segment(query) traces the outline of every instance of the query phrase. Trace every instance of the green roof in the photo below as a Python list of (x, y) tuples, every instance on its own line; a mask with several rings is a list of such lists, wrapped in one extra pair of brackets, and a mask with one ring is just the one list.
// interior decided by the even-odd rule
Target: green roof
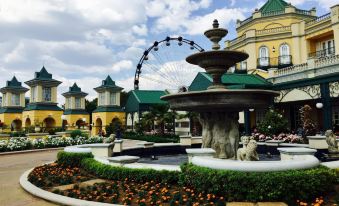
[(21, 112), (25, 109), (24, 108), (14, 107), (2, 107), (4, 108), (0, 108), (0, 114), (7, 113), (23, 113)]
[(44, 66), (43, 66), (41, 70), (39, 72), (35, 72), (35, 76), (34, 79), (25, 82), (25, 83), (30, 86), (33, 86), (39, 83), (40, 83), (47, 86), (57, 86), (63, 82), (61, 82), (52, 78), (52, 74), (48, 73), (48, 72)]
[(127, 101), (125, 107), (126, 112), (134, 112), (144, 110), (142, 111), (147, 111), (151, 105), (162, 104), (167, 104), (167, 102), (160, 99), (160, 97), (165, 95), (168, 93), (167, 92), (159, 90), (134, 90), (129, 92)]
[(284, 11), (285, 9), (289, 4), (286, 2), (282, 0), (268, 0), (259, 10), (263, 13), (277, 11)]
[(104, 112), (124, 112), (124, 109), (118, 106), (98, 106), (100, 107), (96, 107), (98, 108), (94, 110), (93, 113)]
[(25, 111), (40, 110), (57, 111), (62, 111), (62, 109), (55, 104), (49, 104), (29, 103), (24, 110)]
[(89, 114), (86, 110), (82, 109), (68, 109), (64, 111), (64, 115), (79, 114), (83, 114), (88, 115)]
[[(253, 74), (245, 74), (229, 73), (225, 73), (222, 77), (222, 83), (228, 87), (226, 88), (233, 89), (241, 89), (268, 88), (266, 89), (271, 88), (272, 84), (263, 78), (257, 75)], [(204, 72), (199, 72), (189, 87), (190, 92), (191, 91), (197, 91), (206, 90), (212, 83), (212, 77), (208, 74)]]
[(12, 79), (12, 80), (6, 82), (6, 86), (0, 89), (0, 91), (4, 93), (4, 92), (8, 91), (27, 92), (28, 90), (27, 88), (23, 87), (21, 82), (19, 82), (15, 76)]
[(132, 91), (131, 91), (133, 95), (135, 95), (138, 102), (142, 104), (163, 104), (167, 103), (167, 102), (160, 99), (160, 97), (165, 95), (168, 94), (164, 91), (152, 90), (134, 90)]
[(80, 96), (84, 97), (88, 95), (87, 93), (81, 91), (81, 88), (79, 87), (78, 86), (75, 82), (72, 87), (69, 87), (69, 91), (65, 93), (61, 94), (66, 97), (67, 96)]
[(98, 87), (94, 88), (94, 90), (98, 92), (104, 90), (116, 91), (120, 91), (124, 89), (123, 88), (115, 85), (115, 83), (109, 75), (108, 75), (106, 79), (102, 81), (102, 85)]

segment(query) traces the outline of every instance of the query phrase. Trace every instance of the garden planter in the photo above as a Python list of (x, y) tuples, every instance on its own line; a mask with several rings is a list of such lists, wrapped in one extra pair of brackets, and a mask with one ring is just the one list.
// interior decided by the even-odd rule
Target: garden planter
[(35, 127), (35, 132), (40, 132), (41, 130), (42, 129), (38, 126)]

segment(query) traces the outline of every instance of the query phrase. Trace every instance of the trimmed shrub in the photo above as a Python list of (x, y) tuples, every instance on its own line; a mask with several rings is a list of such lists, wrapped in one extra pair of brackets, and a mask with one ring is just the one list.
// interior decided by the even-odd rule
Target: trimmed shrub
[(60, 164), (67, 166), (75, 167), (79, 167), (81, 163), (82, 160), (87, 158), (91, 158), (95, 157), (91, 154), (93, 153), (72, 153), (61, 151), (57, 153), (57, 162)]
[(180, 172), (174, 171), (169, 171), (163, 170), (159, 171), (151, 169), (133, 169), (129, 168), (119, 167), (108, 165), (103, 164), (93, 159), (88, 158), (81, 161), (81, 168), (85, 169), (88, 172), (101, 178), (113, 180), (126, 180), (124, 179), (132, 180), (136, 182), (140, 182), (155, 181), (167, 183), (177, 183), (179, 179)]
[(75, 138), (79, 136), (82, 136), (82, 131), (80, 130), (73, 130), (70, 135), (72, 138)]
[(304, 170), (294, 170), (278, 172), (245, 172), (221, 170), (217, 170), (190, 165), (182, 165), (182, 172), (180, 176), (180, 184), (194, 189), (198, 192), (204, 192), (224, 196), (227, 201), (249, 201), (253, 202), (266, 201), (283, 201), (289, 203), (295, 202), (297, 200), (311, 200), (311, 199), (322, 195), (333, 189), (336, 179), (335, 171), (324, 167), (320, 167)]
[(145, 141), (159, 143), (167, 143), (172, 142), (177, 143), (181, 140), (180, 139), (178, 135), (167, 134), (163, 135), (152, 135), (138, 134), (134, 132), (125, 132), (123, 138), (125, 139), (129, 139)]

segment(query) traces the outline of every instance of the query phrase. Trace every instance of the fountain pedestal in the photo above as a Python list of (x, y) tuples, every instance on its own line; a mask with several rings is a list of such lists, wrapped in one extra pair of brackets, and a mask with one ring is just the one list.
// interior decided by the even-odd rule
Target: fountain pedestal
[(236, 155), (239, 142), (239, 125), (238, 121), (239, 117), (238, 112), (201, 112), (199, 120), (202, 126), (202, 148), (212, 148), (216, 153), (216, 158), (227, 159), (236, 159)]

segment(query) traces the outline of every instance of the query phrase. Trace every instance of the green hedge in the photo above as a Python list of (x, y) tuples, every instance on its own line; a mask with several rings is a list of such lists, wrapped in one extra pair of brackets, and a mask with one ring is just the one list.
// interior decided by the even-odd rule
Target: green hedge
[(81, 161), (84, 159), (89, 158), (93, 159), (91, 158), (95, 157), (91, 154), (93, 153), (72, 153), (61, 151), (57, 153), (57, 162), (66, 166), (78, 167), (81, 165)]
[(312, 200), (317, 197), (325, 195), (332, 190), (338, 182), (338, 171), (329, 169), (321, 166), (316, 168), (304, 170), (294, 170), (278, 172), (246, 172), (222, 170), (217, 170), (195, 166), (190, 164), (181, 165), (182, 172), (172, 171), (159, 171), (151, 169), (135, 169), (106, 165), (96, 161), (91, 154), (58, 152), (58, 163), (79, 167), (90, 173), (100, 178), (114, 180), (123, 180), (127, 179), (136, 182), (145, 182), (149, 181), (164, 182), (172, 184), (178, 184), (182, 187), (188, 187), (193, 189), (198, 192), (210, 193), (224, 197), (226, 201), (248, 201), (252, 202), (267, 201), (282, 201), (288, 203), (295, 203), (296, 200)]
[(123, 180), (127, 178), (136, 182), (142, 182), (153, 181), (169, 183), (173, 184), (178, 182), (180, 172), (174, 171), (169, 171), (163, 170), (159, 171), (151, 169), (133, 169), (129, 168), (112, 166), (103, 164), (93, 159), (88, 158), (81, 161), (81, 168), (85, 169), (88, 172), (101, 178), (113, 180)]
[(177, 143), (181, 140), (180, 139), (178, 135), (167, 135), (169, 134), (163, 135), (150, 135), (138, 134), (134, 132), (125, 132), (123, 136), (124, 139), (129, 139), (145, 141), (159, 143), (168, 143), (172, 142)]
[(182, 172), (180, 176), (180, 184), (194, 189), (199, 192), (213, 193), (214, 194), (224, 196), (227, 201), (250, 201), (254, 202), (263, 201), (275, 201), (294, 202), (299, 199), (306, 200), (321, 196), (332, 190), (336, 181), (336, 175), (335, 171), (322, 166), (316, 168), (304, 170), (294, 170), (278, 172), (245, 172), (221, 170), (217, 170), (195, 166), (190, 164), (191, 165), (182, 165)]

